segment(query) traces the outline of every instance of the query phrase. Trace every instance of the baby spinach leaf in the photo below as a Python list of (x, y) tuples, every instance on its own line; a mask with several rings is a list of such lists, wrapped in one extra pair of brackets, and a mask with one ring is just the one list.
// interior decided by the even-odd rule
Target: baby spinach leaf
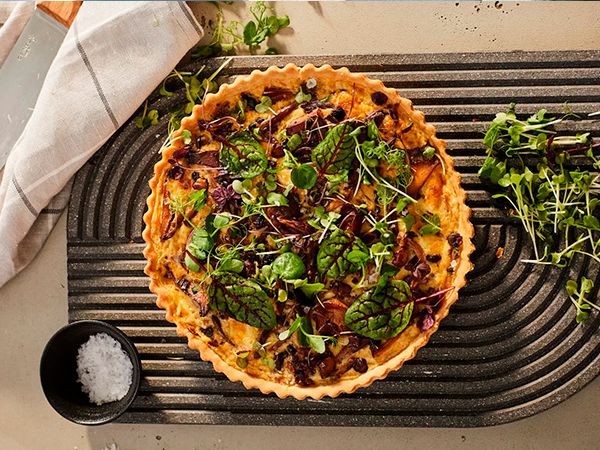
[(291, 252), (287, 252), (278, 256), (271, 265), (272, 271), (281, 278), (287, 280), (299, 279), (303, 276), (306, 270), (305, 265), (301, 258), (297, 255)]
[(233, 273), (221, 273), (223, 274), (213, 275), (212, 282), (209, 289), (209, 295), (212, 309), (224, 312), (232, 316), (239, 321), (264, 330), (270, 330), (276, 326), (276, 315), (272, 304), (268, 296), (256, 282)]
[(303, 164), (294, 168), (291, 172), (291, 180), (294, 185), (299, 188), (304, 189), (309, 189), (313, 187), (316, 183), (317, 179), (317, 173), (311, 165), (307, 164)]
[(312, 160), (321, 174), (334, 174), (344, 170), (350, 169), (355, 156), (355, 143), (354, 138), (350, 135), (352, 128), (349, 124), (343, 123), (332, 128), (325, 137), (315, 148), (312, 153)]
[(336, 229), (328, 238), (324, 240), (317, 254), (317, 269), (320, 274), (325, 277), (337, 280), (341, 279), (350, 273), (354, 273), (361, 269), (355, 258), (349, 255), (355, 256), (360, 252), (368, 254), (369, 251), (363, 242), (357, 237), (340, 229)]
[(408, 326), (413, 310), (414, 304), (411, 299), (411, 290), (407, 283), (401, 280), (391, 280), (383, 283), (374, 289), (363, 293), (347, 310), (345, 316), (345, 324), (352, 330), (358, 334), (377, 340), (389, 339), (397, 335)]
[(214, 241), (206, 229), (199, 228), (192, 231), (193, 234), (189, 244), (187, 245), (187, 249), (193, 256), (199, 260), (205, 260), (212, 249), (214, 245)]
[(234, 258), (229, 258), (227, 259), (223, 259), (220, 264), (218, 268), (219, 271), (226, 272), (241, 273), (244, 269), (244, 263), (240, 259)]
[(268, 163), (267, 158), (261, 145), (250, 133), (243, 131), (229, 136), (227, 144), (223, 145), (220, 154), (221, 163), (226, 166), (229, 172), (239, 175), (244, 178), (253, 178), (261, 174), (266, 170)]

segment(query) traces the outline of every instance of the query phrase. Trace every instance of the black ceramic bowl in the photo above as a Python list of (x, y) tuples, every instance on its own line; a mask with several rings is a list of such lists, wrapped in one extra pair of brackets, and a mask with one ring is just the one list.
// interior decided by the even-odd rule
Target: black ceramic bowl
[[(98, 425), (114, 420), (122, 414), (134, 400), (140, 383), (141, 365), (138, 353), (134, 345), (124, 333), (117, 328), (104, 322), (92, 320), (83, 320), (69, 324), (57, 331), (47, 344), (42, 354), (40, 368), (40, 375), (42, 387), (47, 399), (51, 405), (60, 415), (73, 422), (85, 425)], [(98, 333), (106, 333), (120, 343), (123, 349), (130, 357), (133, 367), (133, 379), (128, 392), (121, 400), (98, 405), (89, 402), (88, 395), (81, 390), (81, 384), (77, 382), (76, 361), (79, 347), (93, 335)]]

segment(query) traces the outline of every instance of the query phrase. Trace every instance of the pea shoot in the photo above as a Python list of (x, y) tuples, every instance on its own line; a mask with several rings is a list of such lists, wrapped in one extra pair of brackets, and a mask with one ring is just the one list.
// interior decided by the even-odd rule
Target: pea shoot
[[(533, 248), (533, 257), (522, 262), (566, 267), (577, 254), (589, 257), (595, 265), (600, 263), (600, 223), (598, 219), (600, 200), (600, 175), (596, 172), (573, 168), (570, 161), (572, 155), (584, 156), (595, 170), (600, 170), (600, 157), (597, 153), (598, 144), (594, 144), (588, 132), (567, 136), (561, 135), (552, 127), (569, 119), (579, 119), (571, 111), (560, 117), (551, 117), (543, 108), (525, 120), (518, 119), (514, 102), (506, 113), (498, 113), (486, 133), (484, 140), (486, 147), (486, 159), (478, 173), (482, 180), (495, 186), (498, 191), (493, 197), (503, 199), (510, 205), (512, 214), (519, 219), (530, 238)], [(566, 285), (567, 294), (578, 310), (576, 319), (578, 323), (588, 318), (590, 308), (599, 309), (585, 297), (591, 291), (592, 281), (582, 276), (579, 291), (575, 280), (570, 280)]]
[[(290, 20), (288, 16), (277, 16), (272, 9), (262, 1), (256, 1), (249, 9), (252, 19), (243, 25), (237, 21), (225, 21), (223, 10), (219, 3), (214, 3), (217, 9), (215, 30), (209, 44), (196, 47), (192, 52), (192, 57), (197, 58), (211, 57), (226, 54), (234, 54), (245, 45), (251, 54), (255, 54), (266, 40), (276, 34), (281, 30), (289, 26)], [(265, 54), (278, 54), (277, 49), (273, 47), (268, 47)]]
[(313, 334), (312, 326), (308, 317), (298, 316), (297, 317), (289, 328), (278, 335), (279, 340), (282, 341), (289, 339), (294, 333), (298, 332), (298, 340), (301, 346), (310, 348), (320, 354), (324, 353), (326, 349), (326, 343), (329, 342), (336, 346), (337, 341), (334, 337), (318, 335)]
[(152, 125), (157, 125), (158, 123), (159, 114), (157, 110), (153, 109), (148, 111), (148, 101), (146, 100), (143, 110), (142, 114), (134, 120), (134, 124), (141, 130), (145, 129)]

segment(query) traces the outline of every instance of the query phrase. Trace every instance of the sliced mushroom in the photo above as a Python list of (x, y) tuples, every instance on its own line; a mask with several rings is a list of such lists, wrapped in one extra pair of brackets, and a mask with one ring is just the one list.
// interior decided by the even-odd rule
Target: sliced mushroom
[(182, 215), (171, 210), (170, 206), (171, 200), (168, 192), (166, 190), (163, 199), (162, 211), (161, 220), (161, 232), (160, 239), (164, 241), (170, 239), (175, 233), (180, 226), (183, 221), (183, 217)]
[(313, 322), (314, 322), (316, 334), (330, 335), (337, 334), (342, 331), (346, 330), (344, 319), (345, 314), (348, 307), (340, 301), (335, 299), (325, 301), (311, 310), (310, 317)]

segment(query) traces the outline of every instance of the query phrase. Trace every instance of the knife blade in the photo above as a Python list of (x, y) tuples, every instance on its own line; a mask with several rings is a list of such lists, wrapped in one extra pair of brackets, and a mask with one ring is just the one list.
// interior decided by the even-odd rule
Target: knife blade
[(77, 13), (82, 2), (44, 2), (38, 3), (32, 16), (0, 69), (0, 90), (1, 94), (0, 109), (0, 170), (4, 167), (10, 151), (22, 132), (33, 110), (49, 68), (57, 53), (63, 41), (65, 36)]

